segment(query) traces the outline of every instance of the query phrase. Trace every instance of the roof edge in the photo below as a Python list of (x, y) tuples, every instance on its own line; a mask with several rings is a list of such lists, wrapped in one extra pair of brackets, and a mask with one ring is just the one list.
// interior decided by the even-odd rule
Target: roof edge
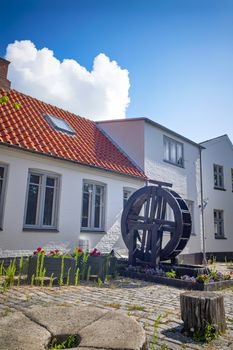
[(54, 158), (52, 159), (63, 161), (82, 166), (98, 170), (104, 171), (118, 175), (135, 179), (142, 181), (146, 181), (147, 179), (146, 174), (145, 177), (141, 176), (132, 175), (120, 172), (89, 164), (83, 163), (78, 161), (72, 160), (54, 155), (48, 154), (49, 153), (44, 153), (30, 149), (25, 148), (17, 145), (10, 144), (0, 141), (0, 146), (11, 148), (21, 151), (34, 154), (34, 155), (45, 156), (43, 157)]

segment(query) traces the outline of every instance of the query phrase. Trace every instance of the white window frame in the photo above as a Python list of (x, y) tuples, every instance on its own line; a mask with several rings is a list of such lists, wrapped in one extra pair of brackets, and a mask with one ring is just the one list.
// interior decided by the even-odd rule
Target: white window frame
[[(27, 230), (41, 230), (45, 231), (52, 230), (57, 230), (58, 226), (58, 213), (60, 194), (60, 187), (61, 179), (60, 181), (61, 175), (47, 171), (45, 171), (34, 169), (29, 169), (28, 173), (27, 186), (25, 205), (24, 218), (24, 224), (23, 228)], [(41, 177), (41, 183), (37, 186), (39, 186), (39, 190), (37, 208), (37, 224), (27, 224), (26, 221), (28, 203), (28, 199), (30, 182), (30, 175), (35, 175)], [(54, 195), (53, 202), (52, 225), (44, 225), (43, 220), (45, 201), (46, 183), (47, 177), (55, 178)]]
[(195, 233), (195, 226), (194, 215), (195, 217), (194, 208), (194, 204), (195, 202), (193, 200), (185, 199), (185, 201), (187, 205), (191, 216), (192, 226), (191, 234), (193, 235), (197, 235)]
[[(214, 209), (213, 214), (221, 212), (222, 217), (221, 219), (217, 218), (216, 219), (214, 214), (213, 217), (214, 215), (214, 230), (215, 238), (220, 239), (218, 238), (223, 238), (223, 239), (225, 238), (224, 225), (224, 211), (220, 209)], [(219, 225), (220, 221), (222, 224), (222, 234), (219, 234)], [(217, 226), (217, 230), (215, 230), (215, 226)], [(216, 231), (218, 232), (215, 232)]]
[[(214, 188), (217, 189), (224, 189), (224, 170), (223, 166), (216, 164), (213, 165), (214, 179)], [(215, 177), (216, 175), (217, 184), (215, 184)], [(222, 181), (222, 185), (220, 185), (220, 181), (221, 183)], [(220, 180), (221, 177), (221, 181)]]
[[(163, 141), (164, 157), (164, 161), (173, 165), (180, 166), (178, 167), (184, 168), (184, 144), (176, 140), (165, 135), (163, 135)], [(173, 143), (175, 146), (175, 161), (172, 160), (171, 150), (172, 146)], [(182, 151), (181, 162), (179, 157), (179, 160), (178, 158), (178, 146), (180, 146), (182, 150)], [(168, 157), (166, 154), (166, 145), (168, 145)]]
[(0, 167), (4, 169), (4, 174), (2, 180), (2, 191), (0, 199), (0, 230), (4, 229), (3, 228), (3, 224), (4, 212), (5, 205), (6, 189), (8, 177), (8, 165), (4, 163), (0, 163)]
[[(83, 231), (87, 231), (91, 232), (96, 231), (103, 232), (105, 229), (105, 220), (106, 200), (106, 188), (107, 188), (106, 184), (93, 180), (85, 179), (83, 180), (82, 193), (82, 202), (81, 223), (81, 230)], [(88, 184), (93, 186), (93, 190), (92, 197), (89, 197), (88, 218), (88, 224), (87, 228), (82, 226), (83, 214), (83, 205), (84, 185)], [(98, 227), (94, 227), (95, 213), (95, 202), (93, 199), (95, 198), (96, 190), (96, 186), (101, 186), (103, 191), (102, 201), (101, 206), (101, 218), (100, 216), (101, 227), (97, 228)]]

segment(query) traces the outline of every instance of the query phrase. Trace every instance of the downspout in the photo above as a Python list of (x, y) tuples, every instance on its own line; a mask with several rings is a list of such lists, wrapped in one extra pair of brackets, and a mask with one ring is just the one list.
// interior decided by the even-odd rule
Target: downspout
[(202, 235), (203, 253), (203, 258), (202, 262), (206, 267), (207, 265), (206, 250), (205, 233), (205, 227), (204, 212), (204, 208), (203, 191), (203, 183), (202, 166), (202, 149), (200, 146), (199, 150), (200, 158), (200, 181), (201, 199), (201, 213), (202, 231)]

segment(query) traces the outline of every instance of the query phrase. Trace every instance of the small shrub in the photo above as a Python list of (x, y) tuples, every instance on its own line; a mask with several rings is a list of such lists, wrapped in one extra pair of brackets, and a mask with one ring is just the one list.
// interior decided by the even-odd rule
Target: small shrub
[(176, 278), (176, 271), (172, 270), (171, 271), (165, 272), (165, 276), (169, 278)]
[(75, 348), (79, 345), (80, 339), (78, 335), (70, 335), (67, 337), (64, 338), (66, 339), (58, 340), (57, 338), (53, 338), (50, 343), (48, 347), (48, 349), (54, 350), (57, 349), (68, 349)]

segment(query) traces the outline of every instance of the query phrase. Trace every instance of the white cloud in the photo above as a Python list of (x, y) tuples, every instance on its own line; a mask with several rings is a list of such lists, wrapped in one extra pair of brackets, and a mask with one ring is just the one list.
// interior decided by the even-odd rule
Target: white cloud
[(23, 41), (16, 41), (7, 47), (6, 57), (11, 63), (9, 67), (9, 78), (12, 82), (12, 87), (18, 90), (47, 102), (63, 108), (82, 116), (86, 116), (92, 119), (97, 120), (124, 118), (126, 109), (130, 101), (128, 94), (130, 84), (127, 70), (120, 67), (116, 61), (111, 61), (105, 54), (101, 53), (95, 57), (91, 73), (76, 61), (72, 59), (65, 59), (61, 62), (55, 57), (53, 51), (47, 48), (37, 49), (33, 43), (27, 39)]

